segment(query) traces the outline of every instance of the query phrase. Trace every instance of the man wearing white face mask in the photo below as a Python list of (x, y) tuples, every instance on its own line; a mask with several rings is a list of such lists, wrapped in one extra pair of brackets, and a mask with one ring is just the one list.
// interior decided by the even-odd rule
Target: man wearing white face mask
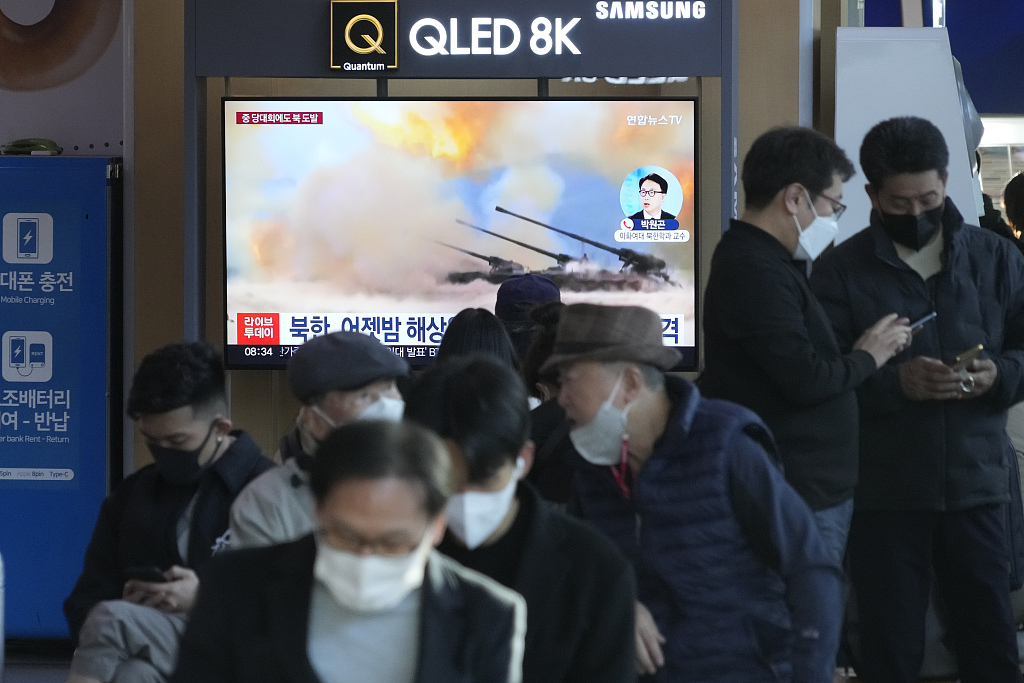
[(606, 534), (633, 563), (640, 597), (636, 612), (637, 667), (657, 683), (825, 683), (832, 680), (832, 664), (838, 637), (839, 568), (826, 551), (810, 511), (772, 462), (776, 450), (767, 428), (750, 410), (732, 403), (704, 399), (690, 381), (665, 375), (679, 360), (679, 351), (663, 346), (661, 318), (645, 308), (575, 304), (564, 309), (549, 366), (560, 367), (560, 402), (574, 426), (569, 437), (588, 464), (577, 469), (574, 508)]
[(730, 400), (753, 410), (764, 420), (775, 436), (787, 480), (811, 507), (827, 547), (838, 564), (843, 560), (858, 474), (858, 422), (857, 387), (911, 342), (908, 320), (890, 312), (861, 334), (850, 353), (842, 354), (829, 318), (808, 286), (807, 267), (834, 241), (842, 211), (842, 186), (855, 172), (850, 160), (832, 140), (809, 128), (775, 128), (756, 139), (745, 159), (742, 174), (747, 206), (741, 220), (734, 220), (715, 250), (705, 297), (705, 370), (698, 384), (707, 397)]
[(357, 421), (334, 430), (321, 445), (312, 464), (311, 483), (316, 499), (317, 531), (291, 543), (230, 553), (207, 574), (190, 624), (184, 635), (173, 683), (230, 683), (241, 680), (268, 683), (413, 683), (460, 681), (479, 683), (520, 683), (526, 608), (520, 595), (432, 550), (445, 532), (445, 507), (451, 492), (451, 463), (443, 443), (426, 428), (405, 422)]
[(479, 356), (453, 359), (437, 365), (419, 379), (410, 392), (406, 418), (427, 426), (443, 437), (453, 460), (458, 492), (447, 504), (448, 531), (438, 549), (466, 566), (480, 572), (525, 596), (527, 607), (527, 629), (523, 671), (523, 683), (627, 683), (635, 679), (633, 646), (635, 582), (631, 567), (611, 543), (594, 530), (548, 505), (525, 479), (534, 457), (534, 444), (529, 440), (530, 418), (525, 387), (515, 371), (491, 359)]
[(297, 417), (295, 428), (281, 439), (279, 454), (283, 463), (255, 480), (241, 492), (232, 506), (230, 522), (233, 549), (276, 544), (296, 539), (311, 532), (315, 525), (313, 496), (309, 484), (309, 472), (316, 448), (334, 428), (355, 420), (379, 419), (393, 421), (401, 421), (404, 405), (394, 380), (408, 374), (409, 365), (371, 336), (353, 332), (337, 332), (311, 339), (296, 350), (288, 366), (288, 379), (294, 395), (302, 404)]

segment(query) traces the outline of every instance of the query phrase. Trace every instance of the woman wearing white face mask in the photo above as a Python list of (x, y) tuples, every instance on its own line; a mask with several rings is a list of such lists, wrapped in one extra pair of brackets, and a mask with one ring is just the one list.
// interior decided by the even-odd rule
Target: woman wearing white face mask
[(200, 597), (182, 645), (174, 683), (208, 683), (244, 680), (265, 683), (331, 683), (356, 680), (365, 683), (472, 680), (476, 683), (520, 683), (525, 619), (522, 597), (432, 551), (443, 534), (451, 477), (449, 457), (438, 438), (418, 425), (362, 421), (340, 427), (325, 440), (312, 467), (312, 485), (317, 501), (318, 531), (290, 544), (236, 551), (209, 573), (209, 590)]
[(527, 639), (523, 671), (523, 683), (562, 683), (569, 680), (593, 683), (622, 683), (634, 680), (633, 627), (635, 584), (631, 567), (612, 544), (588, 527), (548, 505), (524, 479), (533, 462), (533, 444), (529, 440), (529, 413), (525, 387), (515, 372), (492, 359), (481, 357), (452, 359), (429, 370), (410, 390), (407, 417), (432, 429), (443, 437), (453, 459), (458, 491), (447, 504), (448, 530), (438, 549), (463, 564), (521, 593), (527, 601)]
[(404, 377), (409, 371), (408, 364), (372, 337), (354, 332), (338, 332), (312, 339), (298, 348), (288, 365), (288, 380), (295, 396), (302, 404), (293, 429), (281, 439), (278, 455), (283, 464), (257, 479), (239, 494), (231, 509), (232, 542), (236, 548), (269, 545), (293, 540), (311, 532), (315, 525), (313, 496), (309, 484), (309, 470), (318, 446), (335, 427), (357, 420), (401, 421), (404, 405), (396, 386), (396, 378)]

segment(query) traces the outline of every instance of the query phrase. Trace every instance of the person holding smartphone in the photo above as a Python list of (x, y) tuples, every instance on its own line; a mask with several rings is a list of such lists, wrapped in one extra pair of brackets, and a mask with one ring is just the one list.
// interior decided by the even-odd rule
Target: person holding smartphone
[(199, 575), (214, 557), (231, 545), (228, 521), (230, 504), (247, 483), (273, 466), (248, 434), (234, 428), (229, 414), (222, 357), (208, 343), (184, 342), (167, 345), (146, 355), (135, 375), (126, 406), (154, 460), (119, 484), (101, 506), (93, 534), (85, 553), (82, 572), (63, 606), (72, 639), (77, 645), (67, 683), (158, 683), (167, 679), (174, 668), (179, 642), (200, 588)]
[[(787, 480), (810, 507), (827, 550), (836, 567), (843, 563), (858, 471), (858, 410), (855, 389), (911, 340), (909, 322), (896, 307), (885, 311), (859, 329), (852, 348), (840, 349), (828, 317), (809, 288), (807, 269), (836, 235), (844, 183), (855, 171), (842, 149), (826, 136), (805, 127), (776, 128), (757, 138), (742, 164), (746, 207), (740, 220), (734, 220), (715, 250), (705, 297), (705, 369), (698, 385), (706, 396), (733, 401), (756, 412), (774, 433)], [(829, 626), (838, 629), (843, 617), (841, 599)], [(831, 678), (831, 669), (821, 679)]]
[(850, 350), (861, 330), (881, 315), (894, 310), (915, 320), (935, 311), (935, 319), (922, 325), (911, 345), (864, 382), (859, 389), (861, 462), (849, 543), (850, 568), (858, 605), (861, 652), (857, 673), (860, 681), (894, 683), (916, 681), (923, 658), (926, 616), (932, 574), (949, 617), (948, 630), (962, 681), (1022, 681), (1009, 597), (1011, 560), (1006, 525), (1013, 453), (1005, 432), (1008, 407), (1024, 399), (1024, 256), (1006, 239), (967, 223), (946, 193), (948, 150), (940, 129), (923, 118), (901, 117), (883, 121), (870, 130), (861, 145), (860, 158), (872, 207), (869, 227), (837, 247), (815, 268), (811, 286), (832, 320), (841, 348)]

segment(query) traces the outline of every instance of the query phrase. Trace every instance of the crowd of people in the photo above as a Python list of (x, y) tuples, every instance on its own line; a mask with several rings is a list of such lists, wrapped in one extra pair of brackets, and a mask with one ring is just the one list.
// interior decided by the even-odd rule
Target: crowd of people
[(65, 614), (77, 646), (68, 683), (298, 683), (575, 683), (594, 682), (827, 683), (833, 680), (848, 601), (858, 608), (857, 676), (868, 683), (915, 682), (923, 660), (926, 612), (933, 586), (945, 607), (948, 638), (963, 682), (1022, 682), (1009, 591), (1024, 582), (1024, 534), (1016, 459), (1006, 435), (1007, 408), (1024, 400), (1024, 257), (1011, 240), (1024, 221), (1024, 179), (1014, 179), (1003, 198), (1011, 234), (970, 226), (945, 192), (949, 154), (940, 130), (922, 118), (902, 117), (881, 122), (865, 136), (859, 155), (872, 208), (868, 228), (830, 251), (854, 166), (833, 140), (806, 128), (775, 128), (755, 141), (742, 167), (745, 208), (715, 249), (704, 301), (704, 370), (696, 384), (672, 373), (681, 355), (663, 344), (661, 318), (643, 307), (564, 304), (551, 280), (532, 274), (511, 277), (500, 286), (494, 312), (470, 308), (452, 318), (432, 367), (412, 378), (409, 366), (371, 336), (341, 331), (312, 339), (297, 349), (286, 373), (300, 410), (272, 459), (231, 422), (221, 358), (205, 343), (173, 343), (146, 356), (134, 377), (127, 408), (155, 461), (124, 480), (104, 503)]

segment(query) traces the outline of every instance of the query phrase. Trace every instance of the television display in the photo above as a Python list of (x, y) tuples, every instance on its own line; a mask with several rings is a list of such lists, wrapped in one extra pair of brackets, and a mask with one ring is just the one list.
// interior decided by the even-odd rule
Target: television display
[(431, 363), (449, 320), (464, 308), (494, 309), (497, 287), (510, 277), (525, 273), (543, 274), (559, 285), (563, 302), (646, 306), (662, 316), (664, 342), (683, 351), (682, 369), (696, 368), (696, 125), (694, 100), (449, 100), (231, 99), (223, 100), (226, 275), (226, 357), (230, 367), (284, 367), (292, 351), (313, 336), (346, 329), (373, 335), (415, 366)]

